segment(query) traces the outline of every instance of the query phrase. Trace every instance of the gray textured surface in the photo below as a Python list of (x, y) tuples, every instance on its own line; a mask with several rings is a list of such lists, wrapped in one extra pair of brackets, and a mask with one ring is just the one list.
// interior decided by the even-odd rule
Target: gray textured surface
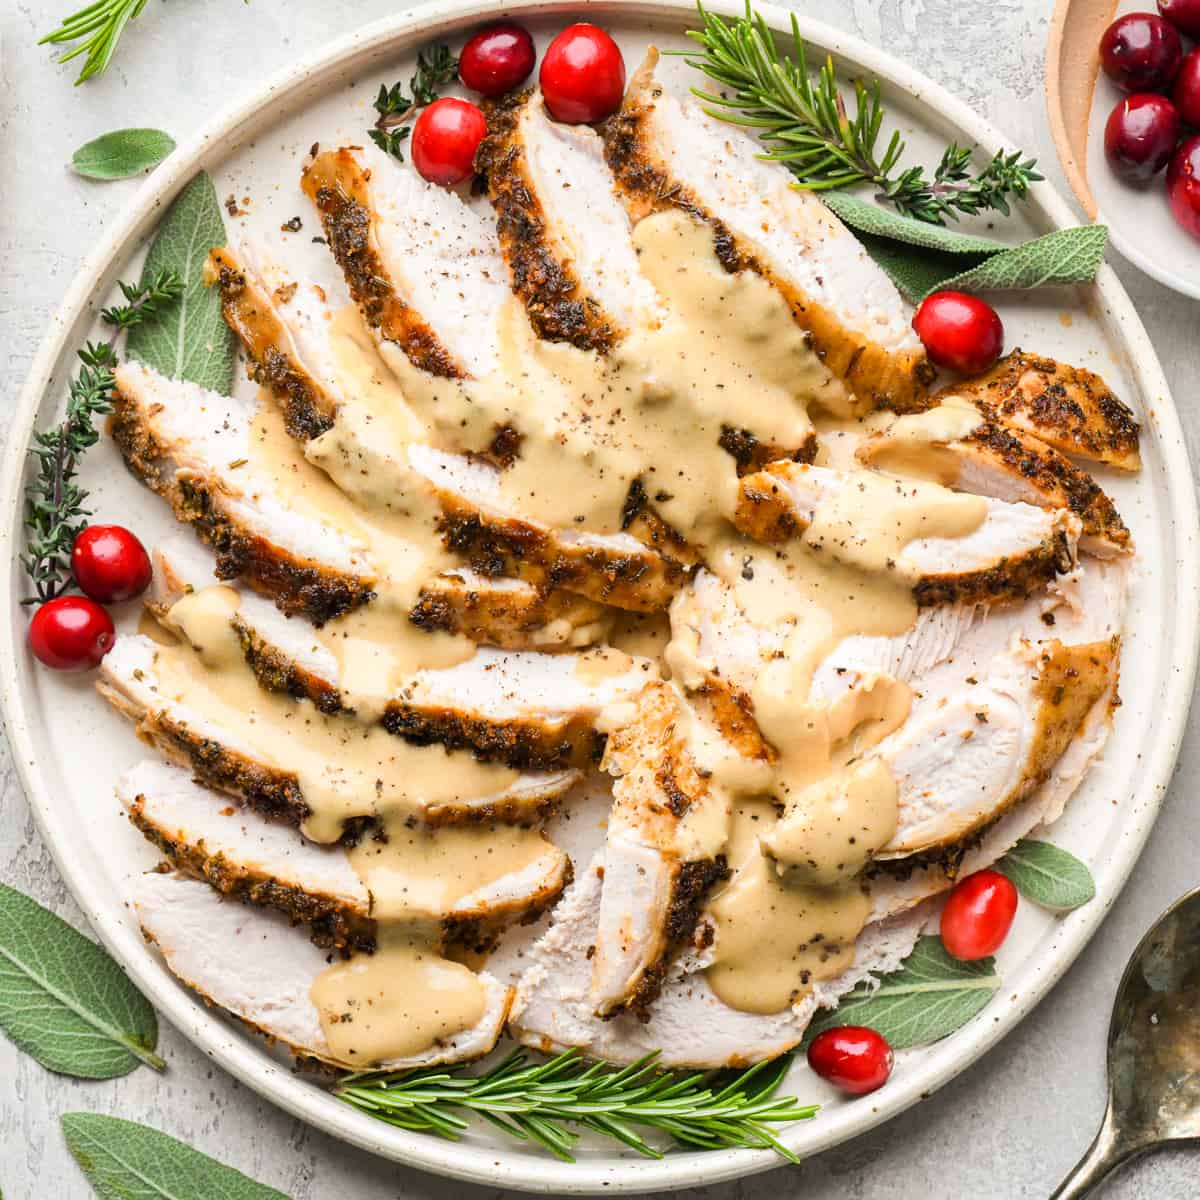
[[(106, 78), (77, 91), (35, 41), (74, 0), (0, 0), (0, 263), (0, 428), (15, 399), (47, 318), (106, 221), (127, 201), (137, 183), (92, 185), (62, 169), (76, 145), (115, 126), (154, 123), (182, 138), (247, 85), (342, 31), (395, 10), (390, 0), (179, 0), (150, 4)], [(1149, 921), (1178, 894), (1200, 881), (1194, 789), (1200, 774), (1200, 731), (1194, 718), (1166, 808), (1129, 886), (1096, 939), (1037, 1013), (967, 1074), (885, 1128), (795, 1168), (690, 1194), (716, 1200), (789, 1194), (808, 1198), (957, 1197), (1044, 1197), (1084, 1147), (1100, 1114), (1103, 1035), (1113, 988), (1125, 959)], [(90, 1193), (61, 1140), (57, 1119), (62, 1112), (88, 1108), (154, 1124), (301, 1200), (475, 1197), (498, 1193), (434, 1179), (352, 1150), (285, 1116), (225, 1076), (168, 1027), (161, 1044), (171, 1069), (161, 1077), (144, 1070), (115, 1083), (87, 1084), (52, 1077), (0, 1038), (0, 1188), (9, 1200), (80, 1200)], [(1060, 183), (1044, 115), (1040, 76), (1050, 0), (849, 0), (837, 6), (804, 0), (797, 5), (903, 57), (950, 87), (1046, 164)], [(1194, 455), (1200, 428), (1193, 401), (1200, 379), (1199, 309), (1117, 262), (1163, 360)], [(69, 920), (81, 921), (39, 840), (6, 752), (0, 743), (0, 879), (32, 894)], [(1182, 1200), (1200, 1195), (1200, 1155), (1181, 1152), (1160, 1154), (1129, 1169), (1109, 1190), (1112, 1200)]]

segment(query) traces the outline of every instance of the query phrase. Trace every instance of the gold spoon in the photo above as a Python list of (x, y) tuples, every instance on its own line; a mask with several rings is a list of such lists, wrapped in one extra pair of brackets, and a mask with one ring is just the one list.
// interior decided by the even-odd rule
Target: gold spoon
[(1178, 900), (1146, 934), (1131, 958), (1117, 992), (1108, 1035), (1109, 1102), (1101, 1127), (1088, 1151), (1050, 1200), (1073, 1200), (1090, 1194), (1114, 1168), (1149, 1150), (1169, 1142), (1200, 1142), (1200, 892), (1199, 888)]

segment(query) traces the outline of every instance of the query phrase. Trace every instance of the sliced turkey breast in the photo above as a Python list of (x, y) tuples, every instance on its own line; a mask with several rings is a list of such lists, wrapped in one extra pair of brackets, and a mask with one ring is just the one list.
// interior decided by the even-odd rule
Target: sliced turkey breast
[(605, 352), (635, 325), (655, 322), (661, 315), (660, 301), (651, 283), (639, 272), (630, 219), (616, 195), (612, 176), (605, 164), (603, 142), (591, 126), (558, 124), (548, 117), (540, 93), (530, 90), (504, 98), (487, 108), (488, 130), (477, 160), (498, 215), (497, 229), (515, 292), (524, 304), (534, 328), (542, 339), (568, 342), (582, 349)]
[(272, 597), (285, 612), (303, 614), (319, 624), (371, 600), (375, 572), (364, 547), (334, 527), (323, 525), (295, 512), (280, 501), (267, 481), (255, 475), (251, 450), (253, 403), (211, 392), (187, 381), (171, 380), (137, 362), (125, 362), (116, 368), (112, 434), (132, 471), (170, 504), (177, 517), (194, 528), (215, 553), (219, 578), (242, 578), (256, 590)]
[[(220, 892), (255, 905), (274, 909), (311, 928), (314, 942), (322, 946), (374, 948), (376, 934), (372, 899), (342, 846), (314, 844), (289, 826), (269, 822), (194, 782), (187, 770), (160, 762), (144, 761), (120, 777), (116, 792), (133, 824), (181, 871), (206, 881)], [(547, 840), (542, 858), (494, 880), (456, 901), (443, 921), (447, 937), (460, 938), (481, 922), (538, 912), (557, 898), (570, 877), (570, 860)]]
[(675, 207), (712, 225), (716, 251), (727, 271), (754, 271), (770, 281), (791, 304), (796, 320), (811, 336), (812, 344), (828, 370), (861, 400), (906, 409), (919, 405), (933, 373), (908, 323), (899, 293), (853, 235), (812, 194), (792, 187), (792, 177), (782, 164), (761, 159), (762, 146), (741, 129), (708, 116), (696, 100), (679, 101), (659, 79), (658, 53), (653, 49), (631, 80), (622, 108), (601, 127), (608, 161), (634, 222), (656, 211)]
[[(145, 937), (159, 949), (172, 973), (209, 1003), (222, 1008), (264, 1036), (284, 1044), (297, 1057), (345, 1067), (332, 1055), (310, 993), (315, 981), (332, 961), (328, 954), (291, 928), (285, 915), (229, 902), (201, 882), (174, 875), (152, 873), (138, 877), (131, 886), (133, 906)], [(485, 991), (485, 1013), (476, 1025), (447, 1039), (425, 1053), (378, 1064), (383, 1069), (399, 1069), (473, 1060), (490, 1052), (502, 1032), (512, 999), (512, 990), (485, 973), (478, 976)], [(405, 996), (396, 995), (396, 1020), (403, 1021)]]
[(672, 555), (678, 548), (672, 544), (656, 550), (628, 533), (599, 535), (580, 530), (558, 530), (510, 512), (502, 496), (498, 471), (489, 464), (422, 446), (409, 448), (409, 462), (435, 489), (444, 514), (443, 532), (447, 547), (465, 556), (473, 568), (485, 576), (516, 575), (532, 569), (553, 586), (577, 592), (597, 602), (636, 611), (653, 611), (665, 608), (685, 576), (687, 567)]
[[(1065, 510), (1048, 511), (1024, 503), (985, 498), (985, 516), (977, 528), (958, 537), (913, 536), (885, 566), (912, 584), (914, 596), (921, 606), (958, 602), (989, 601), (1026, 595), (1072, 564), (1080, 529), (1079, 519)], [(831, 512), (843, 489), (862, 489), (869, 481), (870, 472), (844, 472), (798, 463), (778, 463), (743, 479), (736, 522), (744, 534), (769, 543), (808, 533), (806, 541), (847, 561), (858, 562), (857, 549), (871, 549), (871, 531), (851, 531), (843, 540), (814, 543), (810, 529), (823, 513)], [(918, 489), (932, 486), (895, 479), (887, 496), (887, 510), (879, 510), (880, 520), (891, 521), (891, 514), (916, 497)]]
[[(219, 725), (184, 700), (174, 699), (162, 684), (155, 666), (158, 647), (148, 637), (121, 635), (102, 663), (98, 688), (108, 701), (135, 723), (140, 737), (156, 746), (166, 757), (190, 768), (201, 782), (240, 798), (265, 817), (300, 825), (311, 813), (296, 774), (264, 759), (251, 734)], [(427, 807), (422, 815), (429, 824), (453, 824), (465, 821), (537, 822), (579, 777), (575, 770), (521, 774), (502, 792)], [(307, 729), (324, 718), (315, 710), (301, 711), (296, 736), (304, 739)], [(361, 832), (363, 820), (357, 817), (347, 820), (347, 833)], [(362, 798), (365, 813), (370, 813), (370, 795)], [(339, 763), (327, 763), (329, 772), (340, 771)], [(448, 758), (446, 770), (455, 769)]]
[(314, 311), (312, 286), (301, 287), (293, 282), (258, 277), (231, 246), (211, 249), (206, 270), (220, 291), (225, 320), (246, 349), (250, 359), (250, 375), (256, 382), (269, 388), (281, 401), (287, 433), (301, 441), (317, 437), (331, 429), (341, 400), (333, 366), (327, 355), (327, 339), (318, 335), (320, 314)]
[[(604, 738), (595, 729), (595, 719), (604, 706), (632, 697), (658, 672), (650, 660), (607, 649), (580, 654), (511, 651), (480, 647), (471, 658), (450, 668), (419, 670), (384, 703), (381, 721), (388, 730), (418, 744), (439, 743), (455, 749), (471, 749), (478, 757), (525, 769), (544, 770), (586, 765), (599, 760)], [(325, 713), (347, 711), (354, 703), (344, 695), (337, 657), (310, 627), (285, 617), (261, 597), (242, 591), (230, 617), (249, 665), (264, 688), (310, 699)], [(213, 583), (203, 551), (176, 538), (156, 548), (155, 608), (162, 616), (182, 596)]]
[(499, 250), (492, 216), (485, 203), (469, 203), (452, 190), (424, 181), (410, 165), (402, 165), (370, 144), (319, 154), (303, 171), (303, 187), (318, 209), (331, 250), (366, 321), (384, 342), (396, 345), (419, 370), (448, 378), (481, 378), (495, 368), (498, 360), (497, 315), (509, 293), (507, 269)]
[(1111, 500), (1091, 476), (1041, 440), (942, 393), (943, 403), (922, 413), (899, 417), (889, 429), (866, 439), (856, 453), (863, 465), (898, 474), (929, 478), (954, 489), (1004, 500), (1073, 512), (1081, 521), (1080, 550), (1105, 557), (1132, 549), (1130, 534)]
[(1018, 347), (982, 376), (952, 386), (953, 393), (977, 404), (990, 415), (1013, 428), (1032, 435), (1061, 452), (1131, 472), (1140, 469), (1139, 439), (1140, 427), (1131, 409), (1114, 395), (1102, 378), (1089, 370), (1023, 352)]
[(895, 921), (876, 922), (860, 934), (854, 966), (837, 979), (817, 984), (792, 1007), (768, 1015), (739, 1011), (719, 1000), (703, 972), (704, 956), (694, 956), (668, 972), (657, 1001), (645, 1020), (630, 1011), (608, 1018), (595, 1015), (591, 950), (596, 943), (602, 891), (608, 879), (608, 860), (602, 854), (577, 877), (554, 910), (552, 925), (525, 956), (528, 964), (519, 981), (508, 1030), (522, 1043), (549, 1054), (577, 1046), (591, 1057), (625, 1064), (656, 1050), (664, 1067), (701, 1068), (739, 1067), (776, 1057), (799, 1044), (817, 1007), (830, 1005), (861, 981), (896, 969), (910, 952), (928, 915), (918, 910)]
[(680, 693), (668, 683), (649, 684), (610, 735), (602, 766), (615, 780), (606, 837), (604, 882), (592, 958), (592, 990), (596, 1012), (603, 1017), (625, 1009), (644, 1017), (657, 996), (672, 956), (691, 935), (711, 884), (728, 874), (722, 852), (728, 823), (724, 799), (710, 789), (707, 771), (695, 760), (688, 741), (697, 718)]

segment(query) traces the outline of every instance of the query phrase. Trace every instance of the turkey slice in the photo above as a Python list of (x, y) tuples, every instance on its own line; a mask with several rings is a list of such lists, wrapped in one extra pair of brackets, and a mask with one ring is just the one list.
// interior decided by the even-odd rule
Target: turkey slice
[[(310, 995), (313, 984), (330, 963), (329, 955), (289, 926), (288, 918), (282, 914), (229, 902), (201, 882), (175, 875), (150, 873), (135, 880), (131, 888), (133, 907), (145, 937), (157, 947), (173, 974), (209, 1003), (222, 1008), (268, 1038), (283, 1043), (295, 1056), (344, 1067), (332, 1054), (321, 1026), (318, 1010)], [(473, 1060), (490, 1052), (501, 1034), (511, 1004), (512, 990), (485, 973), (478, 975), (485, 992), (485, 1014), (475, 1026), (454, 1035), (424, 1053), (377, 1064), (384, 1069), (402, 1069)], [(404, 997), (397, 996), (397, 1020), (403, 1020)]]
[(905, 409), (919, 406), (933, 373), (908, 322), (900, 294), (855, 238), (812, 193), (797, 189), (785, 165), (760, 158), (764, 148), (745, 131), (707, 115), (697, 100), (679, 101), (664, 84), (655, 49), (632, 77), (622, 108), (602, 125), (607, 160), (634, 222), (655, 211), (676, 208), (711, 225), (717, 254), (728, 272), (751, 270), (763, 276), (785, 296), (828, 371), (862, 401)]
[[(160, 762), (143, 761), (119, 779), (116, 792), (133, 824), (181, 871), (204, 880), (220, 892), (251, 904), (279, 910), (294, 921), (309, 925), (317, 945), (373, 947), (376, 933), (370, 892), (354, 870), (345, 847), (315, 844), (288, 826), (263, 820), (260, 816), (197, 784), (187, 770)], [(454, 903), (443, 922), (447, 936), (460, 938), (482, 921), (537, 912), (556, 899), (570, 877), (570, 861), (562, 851), (546, 840), (543, 857), (516, 871), (497, 877)]]
[(867, 467), (930, 479), (954, 489), (1007, 501), (1033, 504), (1049, 510), (1067, 509), (1081, 521), (1080, 550), (1105, 557), (1132, 550), (1131, 536), (1112, 501), (1088, 473), (1036, 437), (991, 418), (953, 393), (939, 393), (940, 405), (925, 412), (900, 417), (888, 429), (864, 440), (856, 456)]
[[(915, 599), (922, 606), (960, 602), (983, 602), (1027, 595), (1073, 564), (1080, 527), (1078, 518), (1063, 509), (1048, 511), (1028, 504), (984, 498), (985, 516), (976, 529), (961, 536), (912, 537), (885, 566), (912, 586)], [(805, 540), (812, 544), (811, 526), (837, 504), (843, 489), (878, 488), (879, 474), (865, 471), (841, 471), (798, 463), (777, 463), (760, 472), (743, 478), (736, 522), (742, 531), (760, 541), (774, 542), (808, 534)], [(888, 477), (889, 488), (880, 489), (881, 521), (917, 497), (917, 490), (937, 487)], [(859, 548), (870, 550), (871, 530), (851, 531), (843, 541), (815, 546), (858, 566)]]
[[(205, 715), (197, 701), (173, 697), (155, 667), (159, 647), (147, 637), (122, 635), (102, 662), (98, 688), (108, 701), (137, 724), (138, 734), (156, 746), (167, 758), (189, 767), (201, 782), (242, 799), (263, 816), (300, 825), (312, 814), (296, 772), (272, 760), (257, 744), (254, 721), (234, 729)], [(494, 794), (461, 797), (427, 806), (421, 814), (429, 824), (451, 824), (468, 821), (533, 823), (541, 818), (579, 777), (575, 770), (522, 774)], [(306, 702), (285, 701), (294, 705), (297, 725), (291, 739), (296, 754), (311, 758), (319, 752), (309, 745), (317, 727), (340, 718), (324, 716)], [(374, 816), (374, 787), (355, 795), (346, 815), (348, 832), (361, 830), (363, 820)], [(322, 782), (334, 787), (347, 766), (331, 757), (318, 772)], [(454, 771), (453, 757), (438, 748), (428, 747), (427, 754), (447, 754), (445, 770)], [(259, 715), (264, 724), (273, 718)], [(198, 684), (197, 698), (204, 689)]]
[[(586, 765), (599, 759), (604, 742), (594, 725), (602, 707), (634, 696), (657, 671), (651, 661), (604, 648), (582, 654), (500, 650), (481, 646), (468, 660), (448, 668), (418, 670), (382, 702), (382, 722), (389, 731), (421, 744), (437, 742), (455, 749), (470, 749), (479, 757), (525, 769), (544, 770)], [(263, 687), (311, 699), (324, 713), (352, 709), (354, 700), (343, 693), (338, 659), (311, 627), (282, 616), (272, 605), (252, 593), (240, 592), (238, 606), (230, 615), (247, 661)], [(203, 551), (177, 538), (156, 548), (155, 607), (162, 616), (179, 598), (213, 583)]]
[(481, 378), (495, 369), (499, 356), (497, 320), (509, 292), (507, 270), (499, 249), (491, 212), (485, 202), (471, 203), (452, 190), (424, 181), (410, 165), (403, 165), (370, 144), (321, 153), (304, 168), (303, 187), (319, 211), (328, 244), (367, 323), (384, 344), (394, 345), (421, 371), (448, 378)]

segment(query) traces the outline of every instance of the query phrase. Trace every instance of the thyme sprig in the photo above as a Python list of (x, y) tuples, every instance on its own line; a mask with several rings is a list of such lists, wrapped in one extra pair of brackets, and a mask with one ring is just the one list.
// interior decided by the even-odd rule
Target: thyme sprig
[(727, 20), (705, 11), (702, 3), (697, 6), (703, 27), (687, 35), (702, 47), (702, 53), (684, 52), (688, 63), (723, 89), (719, 92), (693, 89), (712, 116), (755, 130), (768, 149), (764, 157), (784, 163), (796, 177), (798, 186), (815, 191), (838, 190), (869, 182), (881, 198), (905, 215), (934, 225), (989, 209), (1009, 214), (1009, 198), (1023, 199), (1031, 183), (1042, 179), (1032, 158), (999, 152), (982, 170), (972, 173), (972, 150), (951, 143), (929, 179), (922, 166), (899, 167), (907, 145), (897, 130), (892, 132), (881, 152), (879, 145), (884, 112), (879, 82), (854, 80), (854, 115), (851, 119), (828, 55), (814, 78), (810, 76), (805, 43), (792, 17), (792, 55), (781, 55), (767, 23), (747, 5), (745, 17)]
[(180, 297), (182, 284), (174, 271), (159, 271), (146, 286), (118, 284), (127, 303), (103, 309), (100, 318), (113, 329), (107, 341), (89, 342), (77, 353), (82, 365), (70, 384), (65, 420), (48, 430), (35, 434), (30, 451), (37, 461), (36, 474), (26, 487), (25, 552), (20, 558), (36, 593), (27, 603), (48, 601), (66, 592), (74, 582), (69, 561), (73, 544), (89, 513), (84, 506), (88, 493), (75, 481), (81, 457), (99, 438), (94, 419), (111, 411), (114, 366), (119, 362), (115, 347), (121, 332), (158, 316), (161, 306)]
[(409, 121), (419, 109), (432, 103), (438, 97), (438, 89), (454, 79), (458, 68), (458, 59), (445, 43), (433, 43), (419, 50), (416, 68), (409, 82), (410, 95), (405, 94), (402, 82), (398, 81), (389, 88), (382, 84), (374, 105), (378, 117), (368, 136), (385, 152), (403, 161), (402, 146), (410, 131)]
[(703, 1149), (742, 1147), (772, 1149), (793, 1163), (797, 1157), (773, 1135), (770, 1126), (811, 1118), (818, 1107), (775, 1095), (790, 1064), (790, 1055), (740, 1071), (678, 1073), (659, 1069), (652, 1053), (621, 1069), (605, 1063), (586, 1064), (577, 1050), (569, 1050), (543, 1063), (531, 1063), (520, 1049), (481, 1075), (472, 1076), (453, 1069), (427, 1068), (395, 1073), (367, 1073), (345, 1077), (335, 1092), (342, 1100), (379, 1119), (405, 1129), (432, 1133), (455, 1141), (469, 1125), (461, 1112), (475, 1113), (515, 1139), (536, 1142), (564, 1161), (575, 1161), (572, 1151), (580, 1136), (569, 1126), (578, 1126), (620, 1141), (645, 1157), (662, 1158), (662, 1152), (643, 1139), (637, 1128), (657, 1130), (688, 1146)]
[(77, 42), (74, 48), (60, 55), (58, 61), (67, 62), (83, 54), (87, 56), (76, 82), (76, 86), (104, 71), (110, 63), (127, 25), (139, 16), (148, 0), (96, 0), (89, 5), (67, 17), (58, 28), (40, 39), (38, 45)]

